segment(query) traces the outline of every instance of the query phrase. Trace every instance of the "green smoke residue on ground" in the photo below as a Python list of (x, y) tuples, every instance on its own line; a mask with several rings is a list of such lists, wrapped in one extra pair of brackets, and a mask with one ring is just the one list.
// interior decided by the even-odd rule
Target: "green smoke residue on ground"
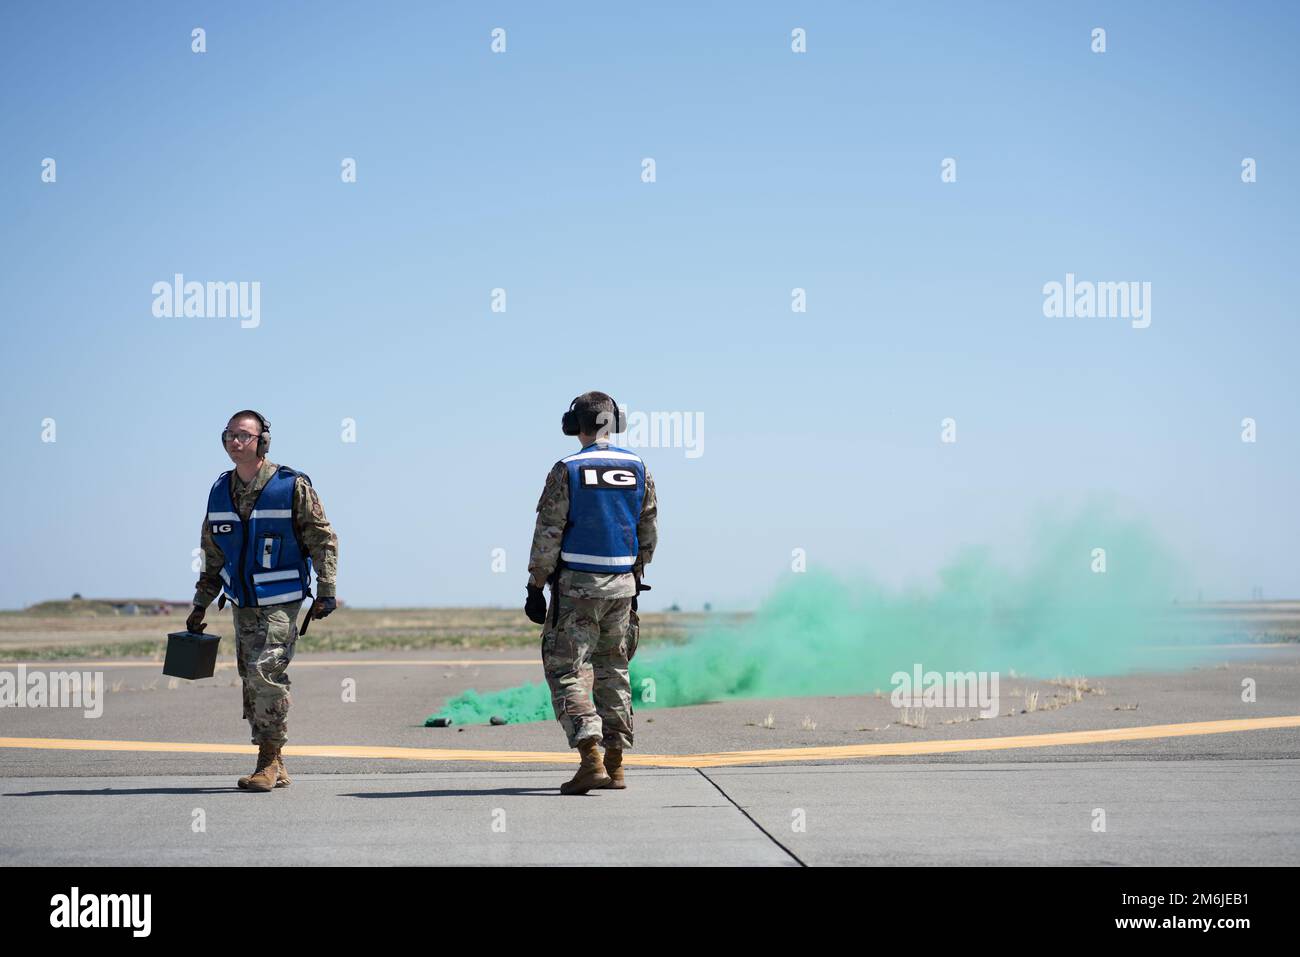
[[(492, 716), (500, 716), (512, 724), (554, 719), (550, 698), (550, 694), (545, 682), (520, 685), (495, 692), (480, 693), (472, 689), (452, 698), (441, 710), (426, 718), (426, 725), (436, 718), (451, 718), (454, 724), (487, 724)], [(541, 665), (539, 652), (538, 669), (540, 673)]]
[[(1171, 601), (1180, 591), (1180, 565), (1142, 523), (1118, 519), (1105, 507), (1090, 507), (1073, 519), (1042, 522), (1024, 559), (1011, 569), (997, 562), (987, 548), (966, 549), (943, 569), (935, 587), (897, 591), (817, 573), (791, 574), (753, 616), (738, 626), (722, 624), (699, 631), (686, 644), (643, 649), (631, 663), (631, 680), (637, 711), (727, 699), (866, 694), (891, 690), (891, 676), (919, 664), (927, 671), (994, 671), (1042, 677), (1113, 675), (1147, 667), (1170, 668), (1183, 662), (1157, 647), (1192, 637), (1193, 624), (1178, 615)], [(544, 681), (485, 694), (470, 691), (452, 699), (434, 717), (450, 717), (458, 724), (482, 723), (499, 714), (512, 723), (554, 719)], [(1095, 548), (1105, 548), (1105, 573), (1093, 571)]]

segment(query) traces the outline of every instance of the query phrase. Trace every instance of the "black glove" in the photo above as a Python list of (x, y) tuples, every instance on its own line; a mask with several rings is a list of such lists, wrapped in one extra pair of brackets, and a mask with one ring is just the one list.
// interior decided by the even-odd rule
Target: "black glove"
[(336, 609), (337, 605), (336, 598), (332, 596), (328, 597), (319, 597), (315, 600), (313, 618), (317, 619), (326, 617)]
[(529, 584), (527, 588), (527, 597), (524, 609), (529, 620), (537, 624), (544, 624), (546, 620), (547, 608), (543, 588)]
[(193, 606), (192, 611), (186, 620), (186, 628), (188, 632), (196, 634), (202, 634), (206, 627), (203, 620), (205, 615), (205, 609), (197, 604)]
[(637, 598), (640, 592), (652, 590), (651, 586), (644, 584), (638, 578), (636, 581), (636, 590), (637, 594), (633, 596), (631, 607), (633, 611), (638, 611), (638, 602)]

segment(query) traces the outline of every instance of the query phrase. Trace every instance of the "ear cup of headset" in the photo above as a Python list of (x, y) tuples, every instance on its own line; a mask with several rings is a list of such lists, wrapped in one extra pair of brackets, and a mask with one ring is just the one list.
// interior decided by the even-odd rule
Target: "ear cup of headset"
[(258, 438), (257, 451), (259, 457), (264, 457), (269, 448), (270, 442), (270, 423), (261, 413), (254, 410), (250, 410), (256, 415), (262, 427), (262, 431)]
[(576, 402), (576, 398), (571, 402), (570, 409), (563, 414), (562, 419), (562, 431), (565, 436), (574, 436), (578, 435), (580, 431), (577, 413), (573, 410), (573, 406)]

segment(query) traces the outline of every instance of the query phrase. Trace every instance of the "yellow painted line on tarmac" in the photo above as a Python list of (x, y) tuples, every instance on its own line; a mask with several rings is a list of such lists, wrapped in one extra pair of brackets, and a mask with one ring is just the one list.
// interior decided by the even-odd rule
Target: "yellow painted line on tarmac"
[[(698, 768), (878, 757), (906, 756), (1109, 743), (1300, 727), (1300, 715), (1249, 719), (1232, 719), (1135, 727), (980, 738), (815, 747), (800, 747), (677, 755), (627, 753), (623, 761), (628, 766)], [(439, 748), (327, 745), (289, 745), (284, 749), (285, 756), (525, 764), (567, 764), (572, 762), (572, 751), (548, 752)], [(250, 754), (257, 750), (251, 745), (176, 742), (0, 737), (0, 748), (93, 751)]]
[[(1148, 726), (966, 739), (746, 751), (691, 755), (691, 767), (718, 767), (748, 764), (872, 757), (906, 756), (1122, 742), (1285, 728), (1300, 728), (1300, 715), (1250, 719), (1232, 719)], [(636, 763), (630, 754), (625, 756), (624, 764)]]
[[(463, 666), (505, 665), (518, 666), (524, 665), (541, 666), (540, 656), (532, 659), (478, 659), (456, 660), (434, 659), (408, 660), (371, 659), (314, 661), (295, 658), (290, 665), (296, 669), (307, 667), (389, 666)], [(92, 670), (108, 670), (120, 668), (153, 668), (161, 671), (163, 661), (115, 661), (110, 659), (83, 661), (65, 661), (57, 660), (0, 662), (0, 671), (12, 669), (22, 665), (28, 668), (54, 671), (71, 669)], [(217, 669), (236, 667), (231, 659), (217, 661)]]

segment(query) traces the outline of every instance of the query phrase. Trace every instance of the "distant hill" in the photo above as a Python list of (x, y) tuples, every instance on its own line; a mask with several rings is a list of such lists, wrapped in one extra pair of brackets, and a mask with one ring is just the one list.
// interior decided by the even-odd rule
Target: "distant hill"
[(168, 609), (165, 613), (174, 614), (180, 611), (188, 611), (191, 602), (159, 599), (116, 598), (85, 599), (79, 597), (65, 600), (51, 600), (38, 603), (27, 608), (25, 612), (35, 615), (91, 617), (130, 615), (146, 615), (163, 613), (159, 609)]

